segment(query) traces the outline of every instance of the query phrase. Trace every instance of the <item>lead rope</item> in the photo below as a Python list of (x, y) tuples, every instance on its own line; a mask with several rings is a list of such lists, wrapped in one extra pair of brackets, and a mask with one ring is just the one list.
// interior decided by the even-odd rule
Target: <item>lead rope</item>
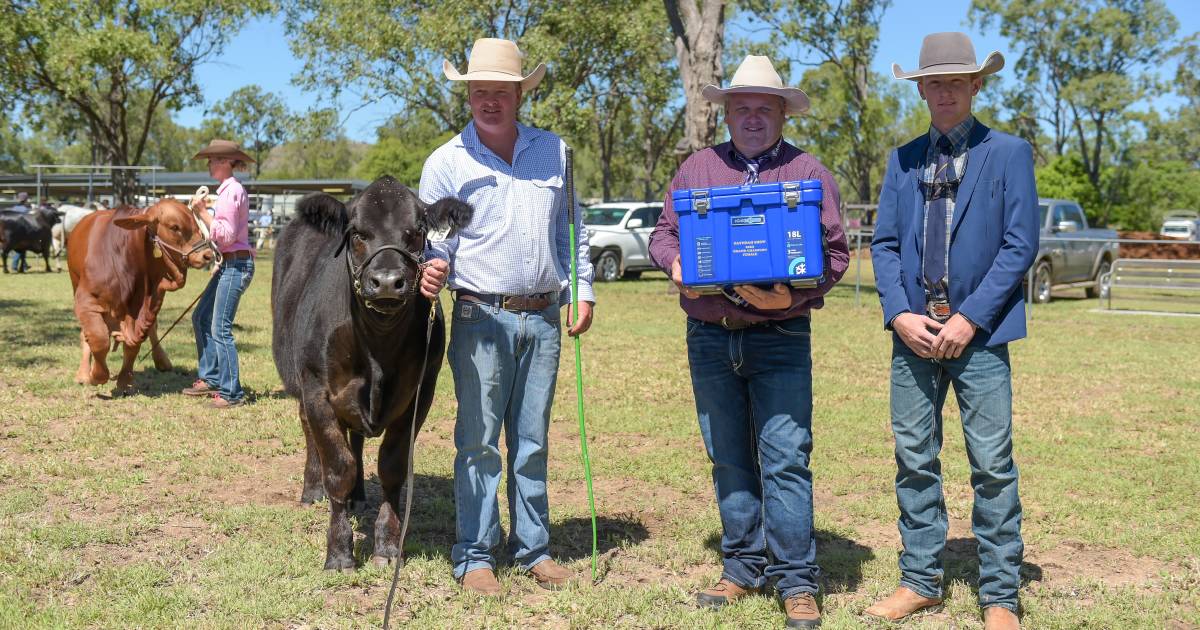
[[(188, 206), (199, 229), (204, 237), (205, 241), (209, 243), (214, 253), (214, 261), (217, 265), (221, 264), (223, 258), (219, 250), (211, 242), (210, 233), (205, 224), (199, 217), (193, 206), (195, 202), (208, 196), (210, 189), (202, 185), (197, 190), (189, 202)], [(154, 348), (161, 347), (163, 341), (183, 318), (198, 302), (204, 294), (203, 289), (175, 320), (162, 336), (158, 338), (157, 343), (152, 342), (151, 347), (138, 359), (138, 363), (143, 362), (152, 353)], [(155, 236), (155, 246), (164, 246)], [(186, 254), (183, 262), (186, 271)]]
[(414, 481), (415, 435), (417, 430), (417, 421), (420, 403), (420, 397), (427, 366), (431, 344), (432, 331), (436, 315), (436, 298), (430, 298), (430, 307), (425, 340), (425, 350), (413, 405), (414, 405), (412, 421), (410, 427), (405, 506), (395, 567), (385, 607), (383, 629), (387, 630), (389, 626), (391, 608), (398, 582), (399, 573), (403, 563), (403, 556), (404, 544), (410, 520)]
[(214, 265), (220, 265), (223, 261), (223, 256), (215, 244), (212, 244), (210, 232), (204, 221), (199, 218), (198, 211), (193, 207), (198, 200), (206, 199), (209, 194), (209, 190), (207, 186), (201, 185), (197, 190), (190, 201), (188, 206), (198, 227), (206, 242), (209, 243), (214, 255)]
[[(574, 339), (577, 404), (581, 452), (589, 504), (592, 530), (592, 582), (596, 584), (598, 571), (598, 544), (597, 521), (585, 422), (582, 372), (581, 363), (581, 340), (579, 335), (574, 335)], [(572, 303), (570, 320), (567, 325), (572, 326), (579, 315), (578, 268), (578, 254), (576, 244), (576, 207), (573, 174), (573, 151), (571, 147), (565, 147), (566, 196), (568, 207), (570, 252), (571, 262)]]

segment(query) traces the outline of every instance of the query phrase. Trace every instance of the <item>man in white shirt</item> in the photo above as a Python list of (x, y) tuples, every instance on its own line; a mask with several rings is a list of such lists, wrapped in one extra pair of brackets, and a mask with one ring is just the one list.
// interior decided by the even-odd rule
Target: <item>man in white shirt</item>
[(472, 120), (462, 132), (434, 152), (424, 164), (419, 194), (426, 203), (453, 196), (475, 207), (473, 222), (450, 238), (431, 247), (432, 258), (422, 278), (422, 292), (431, 297), (447, 282), (455, 294), (448, 358), (454, 377), (458, 411), (455, 433), (455, 489), (458, 540), (450, 552), (455, 574), (465, 589), (484, 595), (500, 594), (492, 549), (501, 542), (497, 491), (501, 477), (500, 430), (504, 426), (508, 456), (508, 494), (511, 523), (508, 545), (515, 561), (545, 589), (562, 588), (574, 575), (550, 558), (547, 483), (548, 427), (556, 380), (560, 348), (560, 307), (571, 303), (569, 280), (571, 255), (577, 257), (579, 276), (579, 314), (573, 319), (568, 307), (569, 335), (582, 335), (590, 326), (594, 300), (587, 238), (578, 212), (575, 229), (579, 239), (574, 253), (569, 246), (568, 200), (565, 191), (565, 143), (553, 133), (519, 124), (516, 119), (522, 96), (535, 88), (545, 73), (544, 64), (522, 77), (521, 54), (513, 41), (487, 38), (476, 40), (464, 75), (445, 60), (442, 68), (450, 80), (467, 81)]

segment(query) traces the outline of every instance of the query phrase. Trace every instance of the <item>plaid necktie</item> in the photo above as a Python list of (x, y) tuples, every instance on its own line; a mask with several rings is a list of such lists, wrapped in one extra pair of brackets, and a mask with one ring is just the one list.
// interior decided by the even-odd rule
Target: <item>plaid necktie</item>
[(735, 147), (733, 150), (733, 156), (735, 160), (745, 165), (746, 169), (745, 181), (742, 185), (759, 184), (759, 172), (761, 168), (769, 162), (778, 157), (782, 144), (782, 137), (771, 149), (755, 158), (749, 158), (740, 153)]
[(937, 142), (937, 162), (932, 182), (926, 182), (928, 205), (925, 220), (924, 243), (922, 271), (926, 289), (930, 296), (936, 298), (945, 298), (947, 292), (945, 279), (946, 275), (948, 252), (947, 230), (949, 221), (950, 201), (954, 196), (958, 178), (955, 172), (952, 147), (948, 137), (943, 135)]

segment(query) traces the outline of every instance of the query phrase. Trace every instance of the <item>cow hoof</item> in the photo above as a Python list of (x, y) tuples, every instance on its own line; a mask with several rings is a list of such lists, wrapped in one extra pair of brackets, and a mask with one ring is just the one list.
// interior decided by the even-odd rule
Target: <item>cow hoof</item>
[(336, 572), (346, 574), (350, 574), (355, 571), (355, 567), (353, 561), (349, 559), (340, 561), (336, 560), (327, 560), (324, 569), (330, 572)]
[(403, 568), (404, 564), (403, 560), (397, 557), (393, 556), (390, 557), (377, 555), (373, 555), (371, 558), (371, 562), (374, 566), (382, 568), (394, 565), (395, 563), (399, 562), (401, 568)]
[(319, 490), (311, 492), (303, 492), (299, 502), (304, 505), (311, 505), (319, 502), (325, 499), (324, 491)]
[(162, 372), (168, 372), (172, 370), (173, 366), (169, 360), (165, 360), (162, 362), (155, 361), (155, 370)]

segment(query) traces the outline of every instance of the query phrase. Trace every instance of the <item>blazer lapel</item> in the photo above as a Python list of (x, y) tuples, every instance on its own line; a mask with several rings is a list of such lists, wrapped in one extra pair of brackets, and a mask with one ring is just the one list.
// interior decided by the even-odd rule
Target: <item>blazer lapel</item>
[(912, 202), (912, 212), (911, 219), (915, 228), (913, 232), (916, 242), (917, 253), (923, 256), (924, 213), (925, 202), (920, 183), (925, 166), (930, 140), (927, 132), (913, 147), (913, 152), (910, 156), (912, 166), (908, 180)]
[(967, 169), (956, 193), (954, 210), (951, 228), (951, 241), (969, 206), (972, 195), (984, 166), (990, 149), (988, 142), (990, 138), (990, 129), (981, 123), (976, 122), (968, 142)]

